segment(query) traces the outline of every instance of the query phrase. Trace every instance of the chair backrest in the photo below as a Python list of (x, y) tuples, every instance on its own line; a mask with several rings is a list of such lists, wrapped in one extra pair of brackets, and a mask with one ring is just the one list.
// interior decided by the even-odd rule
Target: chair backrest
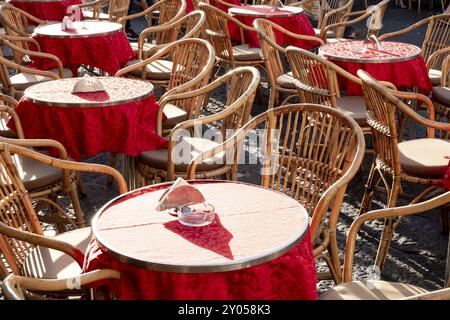
[(2, 204), (0, 207), (0, 250), (3, 254), (9, 268), (16, 274), (21, 274), (21, 266), (27, 256), (35, 246), (28, 242), (22, 241), (15, 238), (5, 236), (3, 228), (5, 225), (16, 229), (42, 235), (42, 230), (32, 204), (31, 199), (24, 185), (16, 168), (14, 158), (18, 156), (13, 154), (11, 151), (16, 149), (16, 147), (5, 143), (0, 143), (0, 193)]
[[(251, 120), (225, 142), (214, 150), (210, 150), (194, 159), (190, 162), (188, 178), (192, 178), (197, 163), (201, 163), (200, 159), (206, 159), (211, 157), (212, 152), (220, 152), (227, 151), (227, 159), (238, 159), (244, 142), (247, 138), (259, 136), (257, 148), (261, 148), (261, 185), (285, 193), (300, 202), (312, 216), (311, 229), (314, 235), (317, 234), (327, 216), (328, 209), (332, 208), (329, 218), (329, 224), (332, 228), (336, 227), (337, 219), (347, 184), (358, 170), (364, 155), (364, 138), (361, 129), (354, 120), (339, 110), (324, 106), (312, 104), (294, 104), (279, 107), (269, 110), (257, 116)], [(254, 143), (251, 148), (257, 149)]]
[[(319, 13), (319, 19), (318, 24), (319, 28), (323, 28), (328, 25), (346, 21), (349, 17), (347, 15), (351, 12), (353, 5), (354, 0), (321, 0), (321, 3)], [(338, 38), (342, 38), (346, 27), (338, 27), (332, 30)]]
[(180, 15), (180, 11), (181, 11), (185, 12), (186, 4), (185, 0), (162, 0), (157, 2), (159, 11), (160, 11), (158, 16), (157, 17), (157, 25), (160, 25), (168, 22), (175, 18), (175, 17)]
[(130, 4), (130, 0), (112, 0), (114, 1), (109, 1), (108, 6), (109, 21), (113, 22), (117, 22), (120, 18), (125, 16), (129, 13), (128, 12)]
[(18, 36), (25, 37), (30, 36), (30, 29), (28, 22), (28, 18), (29, 14), (26, 12), (20, 9), (8, 4), (2, 4), (0, 7), (0, 20), (2, 24), (5, 29), (6, 34), (13, 36)]
[[(450, 13), (439, 15), (430, 17), (424, 41), (422, 45), (422, 51), (421, 53), (425, 61), (427, 61), (433, 53), (437, 51), (446, 47), (450, 46)], [(430, 67), (431, 68), (440, 70), (445, 57), (443, 54), (442, 56), (436, 59)]]
[(294, 77), (296, 80), (296, 85), (300, 96), (301, 102), (320, 104), (336, 107), (336, 98), (340, 96), (336, 72), (332, 63), (317, 55), (306, 50), (294, 47), (288, 47), (286, 51), (286, 55)]
[(210, 42), (213, 46), (215, 50), (217, 57), (225, 61), (230, 62), (234, 67), (234, 58), (232, 48), (231, 38), (228, 26), (228, 21), (231, 20), (230, 15), (217, 8), (205, 3), (199, 3), (199, 8), (206, 13), (206, 33)]

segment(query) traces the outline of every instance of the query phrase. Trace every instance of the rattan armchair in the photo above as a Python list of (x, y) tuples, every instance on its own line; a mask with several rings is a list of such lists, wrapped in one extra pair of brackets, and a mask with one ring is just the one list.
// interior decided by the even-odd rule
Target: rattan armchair
[[(119, 19), (127, 15), (129, 10), (130, 0), (95, 0), (95, 1), (84, 3), (76, 6), (81, 9), (84, 19), (97, 20), (106, 20), (112, 22), (118, 22)], [(107, 13), (103, 13), (103, 8), (107, 6), (108, 8)]]
[[(271, 109), (253, 118), (231, 137), (220, 145), (202, 153), (192, 160), (188, 168), (188, 179), (195, 179), (197, 170), (197, 165), (222, 153), (233, 168), (233, 180), (237, 179), (237, 167), (246, 138), (255, 137), (255, 130), (259, 132), (259, 139), (262, 152), (260, 173), (262, 186), (286, 193), (301, 203), (306, 209), (311, 217), (310, 230), (316, 259), (325, 259), (335, 283), (341, 282), (341, 268), (336, 237), (336, 226), (347, 185), (359, 169), (364, 155), (364, 137), (361, 129), (355, 121), (337, 109), (313, 104), (293, 104)], [(317, 279), (323, 279), (330, 274), (319, 274)], [(253, 148), (257, 147), (252, 140)]]
[[(7, 125), (9, 120), (11, 119), (10, 113), (15, 112), (14, 110), (18, 103), (18, 101), (10, 96), (6, 95), (0, 93), (0, 106), (6, 106), (10, 108), (7, 112), (0, 112), (0, 136), (2, 136), (8, 138), (17, 138), (18, 134), (10, 129)], [(19, 132), (20, 133), (23, 137), (23, 132)], [(16, 122), (16, 126), (17, 128), (17, 124)], [(18, 119), (18, 117), (15, 118)]]
[(407, 206), (377, 210), (369, 212), (357, 218), (350, 227), (347, 237), (344, 260), (343, 273), (343, 283), (321, 294), (318, 299), (325, 300), (425, 300), (450, 300), (450, 282), (445, 284), (446, 289), (428, 292), (428, 291), (414, 285), (377, 280), (363, 281), (352, 281), (352, 277), (355, 247), (357, 233), (366, 222), (382, 219), (389, 219), (408, 216), (428, 212), (450, 202), (450, 191), (432, 199), (421, 203)]
[[(432, 96), (432, 100), (435, 107), (437, 121), (450, 123), (450, 54), (443, 62), (441, 78), (441, 85), (433, 87)], [(440, 137), (446, 139), (450, 139), (450, 132), (441, 132)]]
[[(379, 32), (382, 27), (382, 24), (385, 12), (391, 0), (384, 0), (374, 5), (369, 7), (365, 10), (359, 11), (349, 12), (343, 17), (341, 21), (334, 23), (329, 24), (321, 29), (320, 38), (327, 42), (328, 35), (333, 34), (332, 30), (341, 30), (353, 25), (365, 20), (370, 19), (370, 22), (368, 22), (368, 35), (374, 35), (378, 36)], [(343, 40), (340, 36), (339, 38), (333, 38), (332, 41), (339, 40)], [(349, 20), (350, 17), (353, 19)], [(352, 17), (358, 16), (355, 18)]]
[[(247, 44), (245, 44), (244, 31), (256, 32), (255, 29), (244, 24), (229, 14), (206, 3), (199, 3), (198, 7), (206, 13), (206, 33), (209, 40), (215, 48), (217, 63), (221, 66), (225, 65), (232, 69), (238, 66), (262, 66), (264, 62), (261, 56), (261, 52), (260, 48), (252, 48)], [(239, 28), (241, 44), (233, 46), (232, 43), (228, 25), (229, 23), (233, 23)]]
[(0, 187), (3, 206), (0, 209), (0, 251), (3, 256), (0, 261), (5, 267), (3, 269), (15, 274), (37, 278), (55, 279), (78, 276), (80, 274), (86, 248), (92, 236), (91, 228), (81, 228), (59, 234), (53, 237), (44, 236), (37, 214), (33, 207), (32, 200), (21, 179), (14, 161), (15, 156), (25, 157), (53, 167), (68, 171), (74, 170), (79, 172), (102, 173), (113, 177), (117, 182), (120, 194), (127, 191), (126, 182), (118, 171), (108, 166), (75, 162), (53, 158), (21, 146), (0, 142), (0, 177)]
[[(178, 177), (186, 178), (188, 164), (197, 154), (215, 146), (226, 139), (227, 134), (236, 130), (250, 118), (250, 113), (256, 91), (259, 85), (260, 77), (258, 70), (252, 67), (240, 67), (230, 71), (204, 87), (193, 91), (169, 95), (161, 101), (160, 111), (158, 117), (158, 127), (160, 134), (162, 130), (162, 113), (172, 105), (184, 107), (188, 115), (187, 120), (177, 124), (170, 132), (168, 139), (168, 148), (141, 153), (138, 158), (136, 167), (141, 184), (146, 185), (153, 182), (168, 181), (173, 180)], [(199, 164), (195, 177), (200, 179), (220, 177), (227, 178), (232, 173), (232, 166), (227, 164), (223, 157), (219, 155)], [(218, 88), (226, 85), (230, 89), (222, 111), (203, 117), (199, 117), (200, 112), (199, 107), (203, 106), (203, 99), (207, 98), (209, 93)]]
[[(449, 155), (450, 149), (450, 141), (436, 138), (436, 131), (450, 132), (450, 123), (435, 122), (435, 113), (433, 104), (428, 98), (420, 94), (403, 92), (388, 89), (365, 72), (359, 69), (358, 74), (362, 81), (367, 110), (368, 123), (371, 128), (374, 144), (375, 156), (374, 161), (370, 170), (364, 196), (361, 203), (360, 214), (364, 214), (369, 210), (375, 192), (387, 192), (387, 207), (392, 208), (397, 206), (397, 201), (399, 197), (411, 200), (412, 204), (420, 201), (431, 192), (436, 192), (442, 185), (442, 180), (449, 161), (445, 157)], [(397, 113), (401, 113), (415, 122), (423, 125), (426, 129), (427, 137), (425, 138), (399, 142), (401, 138), (396, 117)], [(401, 220), (388, 219), (385, 224), (378, 251), (376, 265), (382, 268), (386, 259), (388, 248), (394, 232)], [(399, 99), (413, 100), (426, 105), (428, 112), (428, 118), (424, 118)], [(417, 195), (407, 195), (401, 185), (406, 183), (423, 185), (427, 187)]]
[[(292, 73), (285, 70), (285, 62), (286, 49), (276, 43), (276, 39), (274, 29), (291, 37), (308, 41), (314, 41), (318, 44), (323, 44), (324, 42), (319, 38), (313, 36), (301, 35), (295, 34), (268, 20), (262, 19), (256, 19), (254, 22), (254, 26), (257, 32), (260, 43), (261, 51), (264, 62), (270, 89), (269, 102), (269, 109), (278, 106), (285, 104), (291, 99), (298, 96)], [(280, 97), (284, 92), (288, 96), (280, 102)]]
[[(166, 46), (148, 58), (140, 62), (137, 62), (118, 71), (115, 76), (125, 76), (138, 77), (149, 81), (156, 86), (166, 87), (169, 91), (177, 87), (179, 91), (184, 90), (193, 90), (199, 88), (208, 83), (214, 64), (214, 49), (207, 41), (200, 39), (182, 39), (174, 42)], [(172, 60), (162, 60), (169, 57)], [(168, 118), (172, 116), (167, 114)]]
[(2, 281), (2, 290), (4, 295), (7, 300), (41, 300), (52, 299), (54, 295), (63, 294), (67, 297), (72, 291), (72, 295), (84, 298), (84, 296), (80, 294), (79, 289), (93, 283), (98, 281), (120, 279), (120, 272), (112, 269), (99, 269), (72, 278), (56, 279), (42, 279), (20, 276), (13, 274), (11, 274)]
[[(162, 24), (164, 25), (152, 26), (142, 31), (140, 35), (137, 43), (130, 43), (137, 54), (138, 61), (140, 60), (147, 59), (151, 54), (175, 41), (190, 38), (198, 38), (204, 25), (206, 18), (205, 13), (199, 10), (195, 10), (175, 21)], [(127, 64), (130, 65), (137, 62), (135, 60)]]
[[(6, 34), (12, 36), (27, 37), (31, 36), (36, 25), (42, 24), (47, 22), (36, 17), (12, 5), (8, 4), (0, 4), (0, 21), (5, 30)], [(34, 24), (30, 24), (31, 21)]]
[(434, 85), (439, 85), (441, 78), (442, 63), (449, 53), (448, 48), (450, 44), (450, 13), (446, 13), (437, 15), (426, 18), (408, 27), (398, 31), (381, 35), (378, 40), (382, 41), (406, 34), (422, 26), (427, 25), (425, 37), (423, 41), (421, 54), (427, 64), (430, 79)]

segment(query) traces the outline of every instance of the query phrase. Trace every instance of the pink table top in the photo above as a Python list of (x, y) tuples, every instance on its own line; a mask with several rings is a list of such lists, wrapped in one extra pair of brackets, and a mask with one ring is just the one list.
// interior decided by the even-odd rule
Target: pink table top
[(108, 35), (120, 32), (123, 26), (121, 24), (112, 22), (104, 21), (81, 21), (77, 22), (74, 22), (74, 30), (61, 30), (61, 23), (51, 23), (39, 26), (34, 30), (34, 34), (39, 36), (53, 38), (81, 38)]
[(302, 240), (308, 230), (308, 213), (298, 202), (284, 194), (253, 185), (230, 182), (211, 181), (196, 183), (196, 187), (203, 193), (208, 202), (214, 206), (217, 216), (212, 224), (202, 227), (187, 227), (180, 224), (176, 218), (165, 211), (160, 212), (154, 211), (157, 201), (163, 193), (171, 184), (165, 184), (153, 191), (140, 192), (139, 189), (114, 199), (102, 208), (93, 219), (92, 226), (96, 240), (102, 249), (122, 262), (153, 270), (186, 273), (220, 272), (240, 269), (260, 264), (276, 258), (287, 252)]
[(330, 43), (322, 45), (319, 50), (319, 54), (327, 58), (339, 61), (365, 63), (381, 63), (398, 62), (411, 60), (419, 56), (421, 52), (420, 48), (412, 44), (389, 41), (382, 41), (381, 44), (382, 48), (378, 50), (375, 45), (359, 40), (351, 40), (347, 41), (339, 41), (334, 43)]
[(100, 81), (105, 88), (105, 92), (83, 93), (71, 93), (75, 83), (82, 78), (72, 78), (55, 80), (41, 83), (31, 86), (24, 91), (24, 96), (34, 103), (42, 105), (60, 107), (102, 107), (121, 104), (138, 101), (147, 98), (153, 94), (153, 85), (148, 82), (135, 79), (111, 77), (96, 77), (95, 79)]
[(285, 6), (281, 8), (276, 8), (276, 10), (272, 10), (272, 6), (268, 5), (251, 5), (247, 6), (240, 6), (229, 8), (228, 11), (230, 14), (238, 16), (247, 16), (257, 18), (280, 17), (288, 17), (300, 15), (304, 12), (303, 8), (296, 7), (290, 6)]

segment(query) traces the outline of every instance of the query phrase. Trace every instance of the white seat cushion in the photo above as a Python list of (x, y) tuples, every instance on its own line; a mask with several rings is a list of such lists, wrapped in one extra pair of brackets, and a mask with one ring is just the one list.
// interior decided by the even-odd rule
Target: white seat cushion
[[(156, 47), (156, 44), (153, 44), (145, 42), (143, 48), (144, 53), (152, 48)], [(138, 42), (130, 42), (130, 44), (134, 52), (137, 53), (138, 51)]]
[(367, 126), (367, 122), (366, 111), (365, 101), (363, 96), (343, 96), (345, 97), (340, 97), (336, 99), (337, 105), (339, 109), (343, 111), (356, 121), (360, 126)]
[(400, 162), (403, 170), (408, 173), (417, 176), (437, 178), (442, 178), (446, 170), (449, 160), (445, 158), (445, 157), (450, 155), (450, 141), (430, 138), (424, 138), (401, 142), (398, 145), (400, 156)]
[(246, 44), (241, 44), (243, 45), (234, 46), (232, 47), (234, 59), (240, 61), (244, 61), (261, 60), (261, 49), (259, 48), (251, 48)]
[(428, 291), (419, 287), (407, 284), (397, 283), (375, 280), (365, 283), (358, 281), (340, 284), (319, 295), (319, 300), (392, 300), (410, 297), (418, 294), (427, 293)]
[[(23, 272), (25, 276), (40, 278), (46, 278), (50, 279), (72, 277), (81, 274), (81, 268), (77, 262), (70, 256), (62, 252), (37, 245), (26, 259), (22, 267)], [(90, 227), (86, 228), (82, 228), (60, 234), (54, 237), (55, 239), (66, 242), (74, 246), (84, 253), (86, 250), (92, 235), (92, 231)]]
[(450, 108), (450, 88), (444, 87), (435, 87), (433, 88), (433, 92), (432, 94), (434, 99), (443, 105), (444, 105)]
[[(16, 90), (22, 91), (35, 84), (47, 81), (54, 80), (49, 77), (31, 74), (25, 73), (19, 73), (10, 77), (11, 83)], [(71, 78), (73, 75), (71, 70), (67, 69), (63, 69), (64, 73), (64, 78)], [(56, 68), (52, 68), (54, 69), (47, 70), (59, 76), (59, 70)]]
[(183, 110), (172, 104), (166, 104), (164, 107), (164, 115), (166, 116), (166, 120), (163, 121), (163, 128), (171, 128), (175, 127), (178, 123), (180, 123), (186, 120), (188, 116), (186, 111)]
[(282, 75), (277, 78), (276, 81), (277, 85), (278, 85), (283, 88), (292, 89), (296, 89), (296, 87), (294, 83), (294, 78), (292, 72), (288, 72), (288, 73)]
[(430, 69), (428, 75), (433, 85), (433, 86), (437, 86), (441, 85), (441, 76), (442, 72), (439, 70), (434, 69)]
[[(177, 156), (173, 159), (175, 166), (175, 172), (184, 172), (186, 171), (190, 161), (196, 156), (201, 153), (217, 146), (218, 146), (218, 143), (207, 139), (200, 138), (184, 137), (182, 141), (178, 143), (174, 154)], [(168, 149), (157, 149), (159, 150), (144, 152), (140, 154), (138, 160), (143, 163), (153, 168), (167, 170)], [(223, 167), (225, 163), (224, 152), (221, 152), (212, 158), (204, 160), (202, 164), (198, 164), (197, 169), (199, 171), (211, 170)]]
[[(147, 72), (147, 79), (164, 80), (170, 80), (172, 69), (172, 65), (174, 64), (170, 61), (164, 60), (156, 60), (146, 66)], [(140, 62), (140, 60), (130, 60), (125, 66), (130, 66)], [(140, 68), (136, 70), (131, 73), (136, 76), (140, 76), (142, 72)]]
[[(92, 14), (95, 12), (87, 10), (82, 10), (83, 18), (85, 20), (93, 19), (94, 15)], [(99, 15), (99, 19), (102, 20), (109, 20), (109, 14), (101, 12)]]

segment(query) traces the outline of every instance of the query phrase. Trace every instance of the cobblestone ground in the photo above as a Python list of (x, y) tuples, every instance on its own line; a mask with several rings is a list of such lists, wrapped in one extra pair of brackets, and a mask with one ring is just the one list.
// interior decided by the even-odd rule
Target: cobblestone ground
[[(428, 289), (434, 289), (441, 288), (444, 284), (444, 273), (448, 235), (440, 232), (439, 218), (437, 212), (430, 212), (406, 218), (400, 225), (392, 242), (387, 262), (381, 274), (382, 280), (397, 281), (419, 285)], [(343, 251), (347, 231), (357, 214), (363, 194), (364, 187), (371, 161), (371, 157), (367, 156), (364, 162), (363, 168), (355, 177), (349, 185), (341, 210), (337, 236), (339, 247)], [(354, 269), (354, 278), (362, 279), (372, 275), (367, 269), (373, 264), (377, 249), (379, 236), (383, 225), (383, 221), (375, 221), (365, 225), (362, 229), (357, 240), (355, 264)], [(97, 210), (109, 200), (118, 195), (116, 186), (107, 187), (105, 177), (93, 174), (82, 174), (87, 191), (87, 196), (81, 199), (81, 204), (88, 222)], [(437, 14), (438, 11), (423, 10), (420, 15), (415, 11), (410, 11), (392, 6), (385, 15), (383, 33), (400, 29), (431, 14)], [(239, 167), (240, 180), (245, 182), (258, 183), (260, 178), (257, 165), (243, 165)], [(259, 105), (255, 103), (252, 113), (256, 115), (266, 110), (268, 94), (267, 86), (263, 84), (262, 94), (264, 103)], [(420, 45), (425, 31), (421, 30), (399, 39)], [(109, 154), (102, 154), (84, 160), (88, 162), (107, 164)], [(325, 290), (333, 284), (329, 281), (321, 281), (318, 285), (319, 291)], [(224, 90), (215, 93), (212, 98), (220, 101), (224, 101)], [(383, 197), (374, 201), (373, 208), (382, 208), (384, 201)], [(219, 111), (220, 107), (210, 104), (207, 109), (207, 113)], [(67, 200), (62, 198), (67, 210), (72, 211)], [(141, 25), (135, 23), (134, 28), (139, 31)], [(325, 270), (324, 265), (320, 264), (318, 270)], [(357, 32), (363, 25), (355, 27)], [(359, 3), (357, 3), (354, 10), (358, 9)]]

